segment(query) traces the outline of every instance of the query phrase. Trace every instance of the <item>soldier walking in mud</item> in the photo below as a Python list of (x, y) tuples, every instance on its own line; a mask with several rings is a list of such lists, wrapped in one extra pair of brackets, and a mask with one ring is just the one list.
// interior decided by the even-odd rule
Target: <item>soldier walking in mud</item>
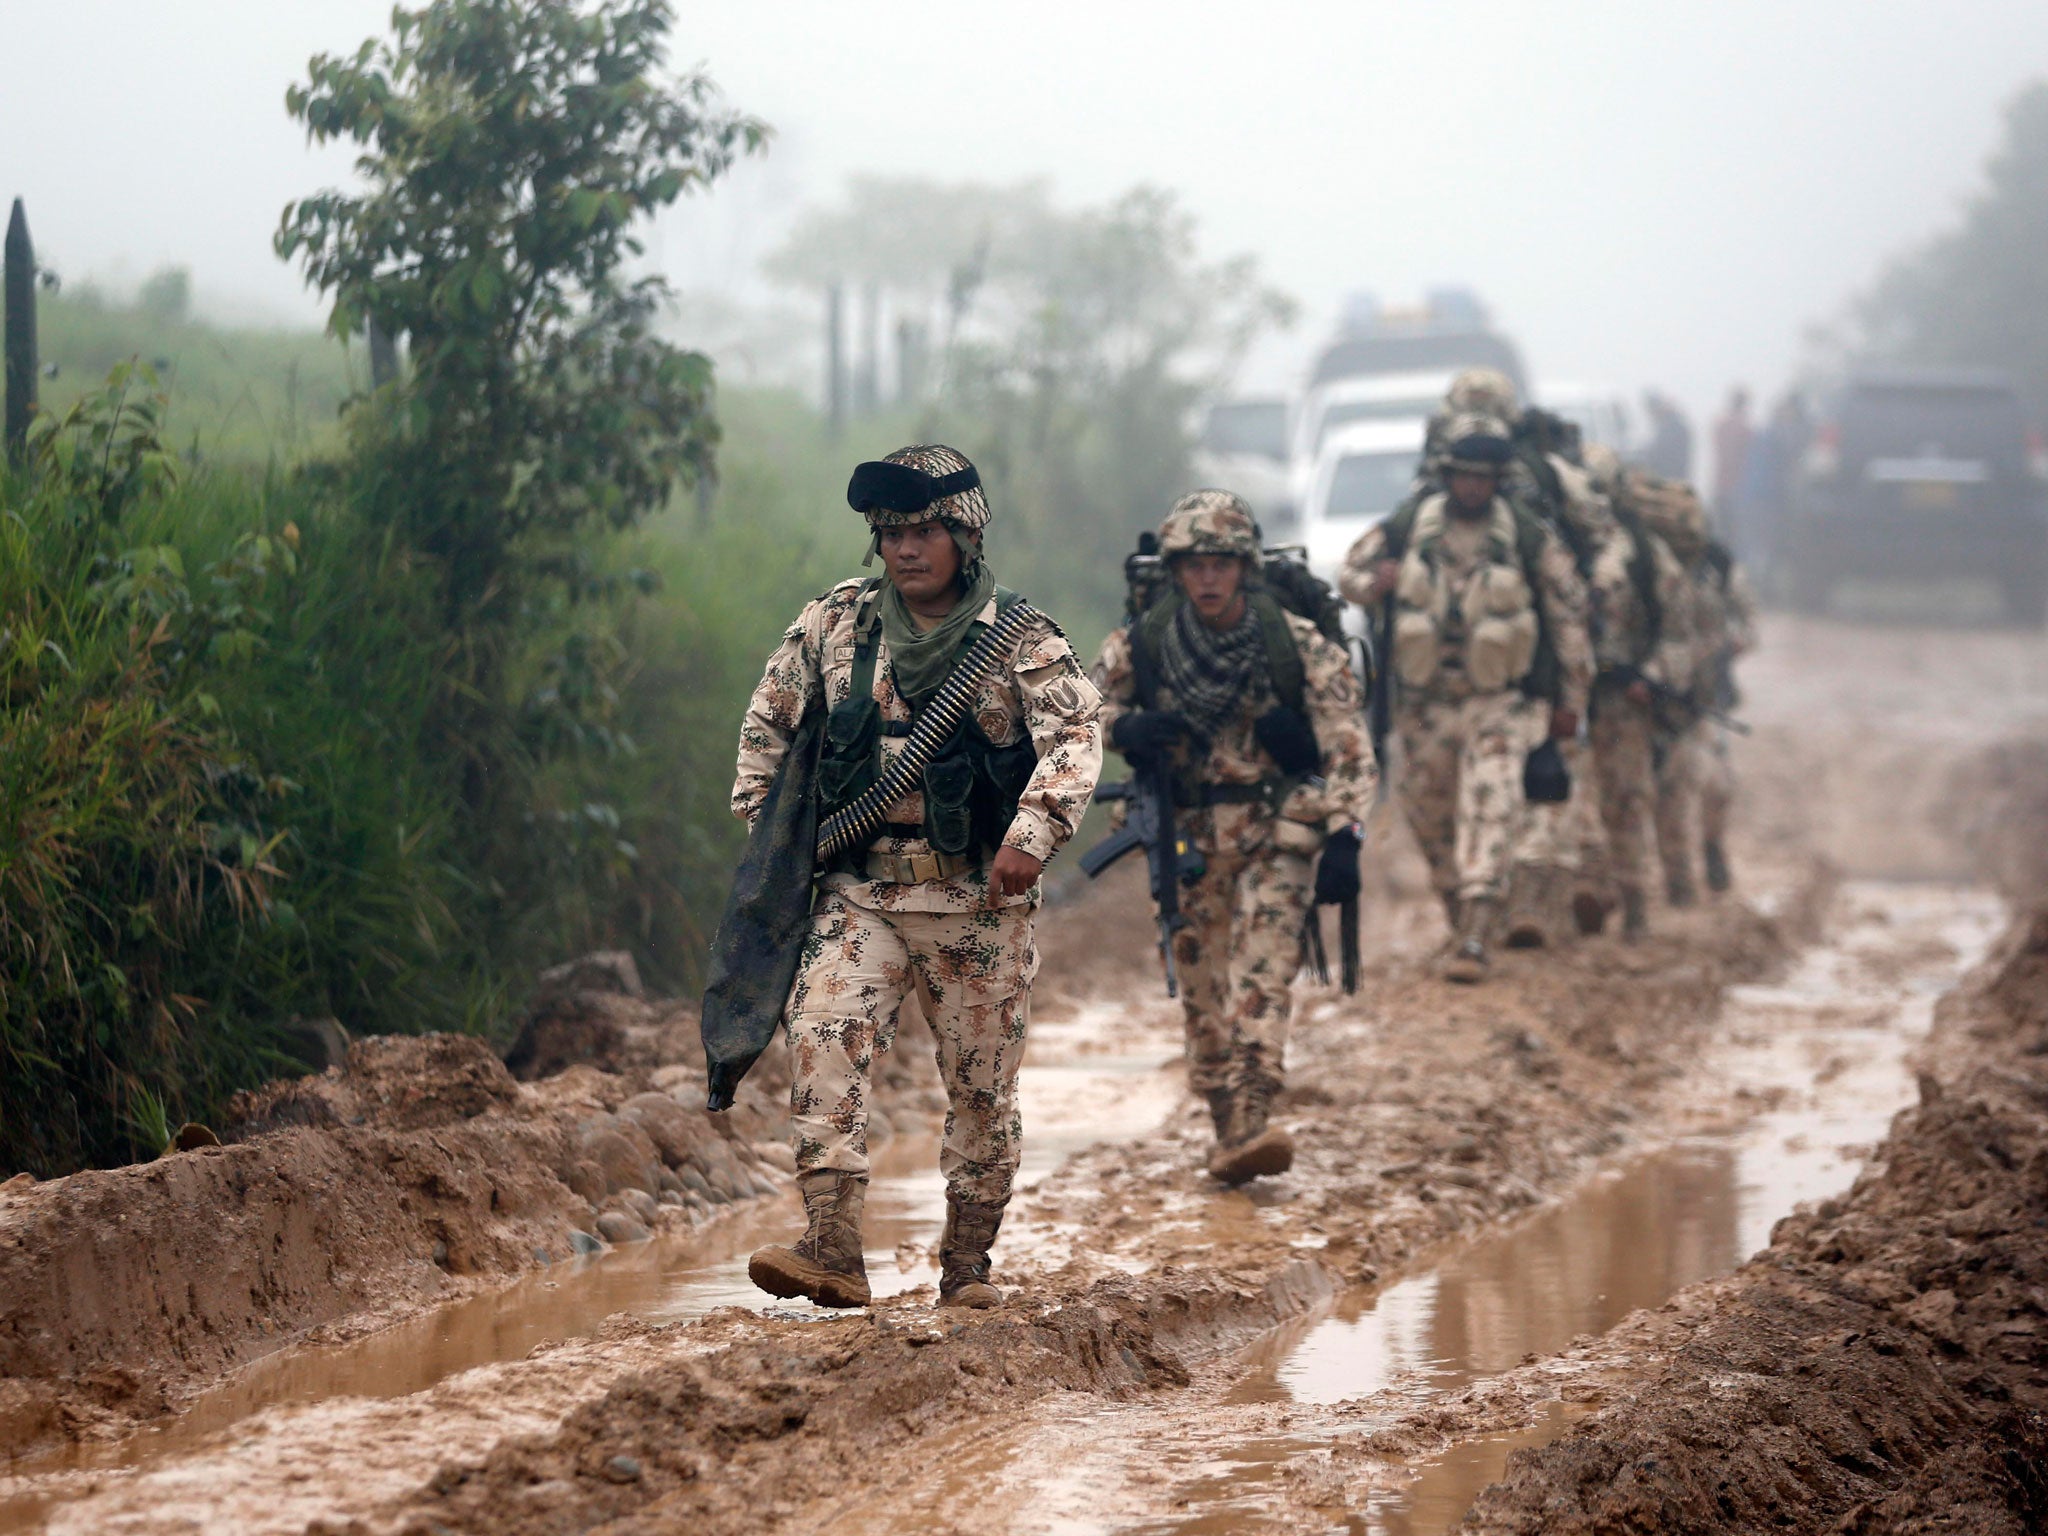
[(1165, 593), (1130, 624), (1109, 634), (1093, 669), (1109, 742), (1136, 766), (1164, 755), (1172, 766), (1175, 801), (1185, 809), (1184, 833), (1206, 868), (1180, 898), (1184, 925), (1171, 941), (1181, 978), (1190, 1086), (1208, 1102), (1217, 1139), (1208, 1171), (1227, 1185), (1284, 1172), (1293, 1164), (1292, 1140), (1269, 1116), (1283, 1079), (1293, 980), (1303, 964), (1303, 930), (1313, 902), (1336, 904), (1358, 896), (1362, 824), (1374, 798), (1378, 774), (1364, 728), (1359, 683), (1343, 650), (1264, 588), (1259, 530), (1248, 506), (1232, 492), (1197, 490), (1175, 504), (1158, 532), (1158, 551), (1171, 580)]
[[(1726, 545), (1708, 530), (1697, 558), (1689, 566), (1698, 634), (1692, 687), (1695, 697), (1721, 716), (1741, 703), (1734, 677), (1734, 662), (1756, 646), (1757, 608), (1747, 576)], [(1702, 717), (1694, 726), (1688, 746), (1692, 758), (1691, 773), (1697, 793), (1698, 828), (1706, 885), (1717, 894), (1732, 888), (1732, 873), (1726, 854), (1727, 823), (1734, 793), (1729, 727), (1723, 719)]]
[(1456, 935), (1445, 978), (1467, 983), (1483, 980), (1510, 856), (1525, 823), (1523, 776), (1528, 754), (1546, 738), (1571, 738), (1585, 709), (1591, 669), (1583, 587), (1563, 543), (1537, 518), (1511, 504), (1500, 491), (1513, 451), (1504, 423), (1469, 413), (1449, 424), (1442, 464), (1444, 488), (1374, 526), (1349, 551), (1340, 583), (1346, 598), (1369, 607), (1393, 603), (1391, 671), (1399, 685), (1394, 724), (1404, 760), (1398, 790)]
[[(915, 989), (932, 1030), (949, 1103), (941, 1161), (947, 1189), (939, 1304), (990, 1308), (1003, 1299), (990, 1280), (990, 1257), (1021, 1154), (1016, 1082), (1025, 1046), (1028, 996), (1038, 963), (1033, 930), (1042, 868), (1075, 831), (1093, 792), (1102, 757), (1097, 694), (1056, 625), (996, 584), (982, 546), (991, 511), (975, 468), (952, 448), (916, 445), (855, 469), (847, 498), (867, 519), (885, 574), (842, 582), (804, 608), (773, 655), (744, 715), (732, 805), (753, 825), (806, 718), (823, 714), (812, 794), (824, 825), (859, 831), (824, 867), (784, 1018), (792, 1065), (791, 1113), (807, 1229), (796, 1243), (755, 1252), (748, 1272), (762, 1290), (832, 1306), (863, 1306), (870, 1298), (861, 1245), (872, 1061), (892, 1045), (904, 997)], [(958, 709), (958, 722), (934, 747), (918, 722)], [(918, 767), (901, 794), (891, 794), (899, 759)]]
[[(1688, 689), (1695, 665), (1692, 587), (1676, 554), (1643, 520), (1612, 451), (1597, 450), (1587, 456), (1595, 487), (1608, 498), (1596, 541), (1590, 583), (1590, 611), (1596, 670), (1589, 717), (1589, 732), (1605, 846), (1605, 869), (1623, 913), (1622, 938), (1632, 943), (1647, 933), (1648, 829), (1657, 795), (1657, 760), (1668, 745), (1669, 698)], [(1606, 903), (1595, 901), (1590, 912), (1579, 911), (1582, 929), (1595, 932), (1605, 924)]]

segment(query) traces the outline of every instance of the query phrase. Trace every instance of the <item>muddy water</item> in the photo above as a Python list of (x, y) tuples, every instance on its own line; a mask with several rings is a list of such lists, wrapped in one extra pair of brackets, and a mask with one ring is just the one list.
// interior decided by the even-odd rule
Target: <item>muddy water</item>
[[(618, 1316), (673, 1324), (731, 1306), (795, 1316), (823, 1315), (806, 1303), (775, 1303), (747, 1283), (746, 1256), (763, 1242), (791, 1239), (802, 1226), (794, 1192), (735, 1211), (707, 1230), (679, 1233), (565, 1263), (345, 1346), (287, 1348), (253, 1363), (167, 1425), (109, 1447), (81, 1447), (59, 1457), (9, 1468), (0, 1479), (0, 1532), (43, 1529), (92, 1473), (145, 1473), (182, 1459), (212, 1455), (243, 1435), (243, 1421), (354, 1399), (407, 1399), (465, 1371), (524, 1358), (543, 1343), (591, 1337)], [(1100, 1142), (1139, 1136), (1159, 1123), (1181, 1096), (1179, 1074), (1166, 1070), (1173, 1041), (1156, 1020), (1105, 1010), (1035, 1025), (1019, 1087), (1027, 1139), (1019, 1182), (1027, 1187), (1073, 1153)], [(906, 1132), (876, 1151), (865, 1225), (871, 1286), (880, 1297), (936, 1281), (935, 1249), (945, 1211), (936, 1136)], [(1035, 1235), (1005, 1232), (1005, 1245), (1025, 1249)]]
[[(1609, 1329), (1635, 1309), (1657, 1306), (1685, 1286), (1729, 1271), (1768, 1240), (1769, 1228), (1795, 1205), (1845, 1188), (1913, 1088), (1905, 1057), (1929, 1025), (1933, 1003), (1984, 951), (2004, 917), (1996, 899), (1971, 889), (1870, 883), (1847, 886), (1838, 938), (1810, 952), (1781, 985), (1733, 989), (1727, 1003), (1724, 1047), (1702, 1075), (1760, 1111), (1691, 1136), (1594, 1179), (1564, 1200), (1382, 1289), (1341, 1295), (1328, 1311), (1281, 1329), (1216, 1381), (1164, 1401), (1112, 1407), (1053, 1405), (1016, 1436), (964, 1459), (945, 1483), (910, 1501), (916, 1515), (963, 1518), (970, 1499), (1011, 1512), (989, 1530), (1050, 1533), (1226, 1533), (1314, 1529), (1401, 1536), (1449, 1530), (1515, 1449), (1555, 1439), (1581, 1410), (1551, 1403), (1535, 1425), (1509, 1434), (1461, 1433), (1442, 1411), (1458, 1391)], [(1395, 1443), (1448, 1448), (1367, 1462), (1369, 1475), (1334, 1473), (1322, 1451), (1338, 1440), (1374, 1432)]]

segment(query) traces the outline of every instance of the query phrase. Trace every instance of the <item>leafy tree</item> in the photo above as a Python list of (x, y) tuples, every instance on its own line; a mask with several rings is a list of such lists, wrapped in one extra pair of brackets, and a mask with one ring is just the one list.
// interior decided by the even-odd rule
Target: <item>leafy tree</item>
[[(408, 541), (438, 564), (449, 623), (463, 628), (515, 620), (531, 578), (589, 579), (572, 537), (589, 525), (626, 527), (709, 466), (715, 442), (709, 359), (663, 343), (650, 324), (667, 290), (661, 278), (627, 276), (638, 220), (712, 180), (766, 137), (762, 124), (726, 110), (702, 74), (665, 82), (658, 73), (674, 10), (667, 0), (438, 0), (393, 12), (393, 35), (344, 57), (316, 56), (307, 82), (288, 91), (287, 106), (315, 141), (348, 139), (366, 148), (356, 164), (366, 190), (324, 192), (286, 207), (275, 246), (331, 298), (330, 331), (346, 337), (371, 324), (409, 338), (411, 369), (395, 408), (366, 414), (364, 456), (379, 506)], [(483, 666), (482, 684), (492, 668), (493, 637), (472, 632)]]
[(1959, 224), (1892, 263), (1869, 293), (1854, 306), (1847, 350), (1856, 354), (1909, 361), (2001, 367), (2011, 370), (2030, 392), (2037, 409), (2048, 409), (2048, 224), (2048, 81), (2026, 87), (2006, 108), (2004, 138), (1986, 166), (1985, 186), (1968, 202)]

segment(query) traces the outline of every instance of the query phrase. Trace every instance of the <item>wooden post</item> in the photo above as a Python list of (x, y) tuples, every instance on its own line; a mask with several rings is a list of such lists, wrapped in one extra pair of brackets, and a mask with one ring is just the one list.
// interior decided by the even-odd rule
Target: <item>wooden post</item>
[(881, 316), (881, 299), (879, 283), (871, 279), (863, 285), (861, 294), (860, 349), (855, 372), (853, 395), (855, 412), (863, 417), (873, 415), (880, 404), (879, 387)]
[(826, 330), (826, 397), (828, 424), (833, 437), (838, 437), (843, 429), (846, 417), (846, 371), (843, 338), (843, 285), (834, 282), (827, 290), (825, 326)]
[(8, 457), (18, 464), (23, 459), (29, 423), (37, 404), (38, 364), (34, 255), (23, 204), (19, 197), (14, 201), (4, 244), (5, 390), (4, 440)]

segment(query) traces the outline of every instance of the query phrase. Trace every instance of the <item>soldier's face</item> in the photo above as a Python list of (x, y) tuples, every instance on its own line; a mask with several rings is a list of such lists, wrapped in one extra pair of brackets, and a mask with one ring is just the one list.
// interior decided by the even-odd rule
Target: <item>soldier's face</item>
[(1241, 617), (1243, 605), (1242, 590), (1244, 563), (1239, 557), (1214, 554), (1187, 554), (1176, 559), (1173, 566), (1175, 577), (1184, 595), (1205, 623), (1227, 627)]
[(1496, 476), (1464, 470), (1454, 470), (1449, 473), (1446, 487), (1450, 499), (1461, 512), (1476, 514), (1487, 509), (1495, 494), (1498, 484)]
[(936, 518), (916, 524), (884, 528), (880, 534), (879, 551), (891, 581), (908, 604), (931, 603), (951, 597), (962, 559), (949, 530)]

